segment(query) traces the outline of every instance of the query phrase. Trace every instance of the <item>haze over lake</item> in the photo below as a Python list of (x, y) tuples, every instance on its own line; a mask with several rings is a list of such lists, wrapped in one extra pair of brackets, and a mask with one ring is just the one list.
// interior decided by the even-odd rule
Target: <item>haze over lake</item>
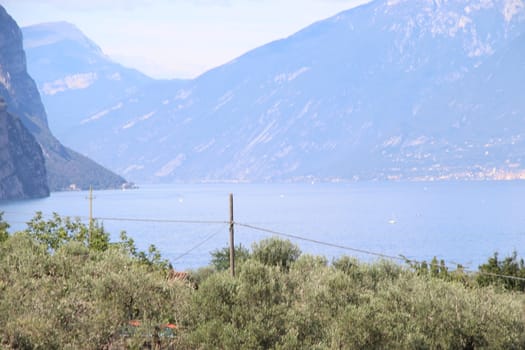
[[(525, 252), (525, 182), (442, 182), (438, 183), (363, 183), (341, 184), (204, 184), (148, 185), (136, 190), (94, 192), (93, 215), (102, 221), (114, 240), (118, 239), (119, 232), (125, 229), (143, 251), (151, 244), (155, 244), (177, 269), (197, 268), (209, 264), (211, 251), (228, 245), (229, 193), (234, 193), (234, 214), (236, 222), (350, 248), (397, 257), (401, 255), (418, 260), (429, 260), (436, 256), (451, 266), (458, 262), (474, 270), (497, 250), (503, 257), (517, 250), (519, 255)], [(4, 218), (12, 225), (12, 231), (22, 229), (36, 211), (42, 211), (47, 218), (54, 212), (64, 216), (80, 217), (87, 223), (89, 214), (88, 192), (58, 192), (45, 199), (0, 203), (0, 210), (5, 212)], [(365, 261), (374, 261), (377, 256), (292, 238), (306, 253), (323, 255), (330, 259), (345, 254), (351, 255)], [(254, 242), (273, 235), (241, 226), (235, 226), (235, 241), (248, 247)], [(186, 223), (186, 221), (217, 221), (218, 223)], [(132, 221), (127, 219), (155, 219), (152, 221)]]

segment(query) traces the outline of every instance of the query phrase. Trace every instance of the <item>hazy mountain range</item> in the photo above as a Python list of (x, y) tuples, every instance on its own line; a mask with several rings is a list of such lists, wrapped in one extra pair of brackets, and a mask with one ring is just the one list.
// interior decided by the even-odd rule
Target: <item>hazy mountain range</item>
[(154, 82), (154, 80), (135, 70), (126, 68), (112, 61), (104, 55), (100, 48), (77, 29), (74, 25), (64, 22), (42, 24), (23, 28), (24, 42), (24, 48), (27, 54), (28, 65), (35, 73), (42, 99), (49, 115), (58, 116), (49, 120), (51, 128), (59, 137), (70, 128), (79, 124), (83, 116), (97, 113), (99, 108), (108, 105), (132, 95), (142, 86)]
[(192, 80), (184, 81), (154, 81), (137, 72), (110, 62), (93, 43), (72, 26), (61, 23), (35, 26), (23, 29), (30, 73), (34, 76), (50, 113), (51, 124), (66, 144), (134, 181), (292, 181), (378, 179), (525, 178), (525, 101), (522, 90), (525, 80), (525, 6), (522, 0), (376, 0), (314, 24), (287, 38), (267, 44)]

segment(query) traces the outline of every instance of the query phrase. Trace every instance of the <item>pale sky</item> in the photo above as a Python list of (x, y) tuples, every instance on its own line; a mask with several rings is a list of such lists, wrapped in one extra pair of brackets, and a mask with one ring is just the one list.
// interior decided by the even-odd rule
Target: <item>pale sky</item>
[(274, 40), (286, 37), (308, 25), (370, 0), (0, 0), (1, 3), (20, 26), (55, 21), (65, 21), (73, 23), (98, 45), (106, 54), (119, 63), (139, 70), (155, 78), (193, 78), (212, 68), (225, 63), (252, 49)]

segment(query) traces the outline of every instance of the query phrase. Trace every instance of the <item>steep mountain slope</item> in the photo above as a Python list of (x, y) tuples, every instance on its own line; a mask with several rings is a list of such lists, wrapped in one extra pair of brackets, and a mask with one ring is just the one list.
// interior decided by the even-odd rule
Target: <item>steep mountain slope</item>
[(283, 181), (308, 180), (479, 178), (517, 178), (525, 175), (521, 157), (525, 152), (525, 114), (521, 89), (524, 79), (523, 36), (525, 32), (525, 7), (522, 0), (377, 0), (312, 25), (288, 38), (274, 42), (252, 51), (187, 83), (182, 88), (144, 91), (94, 114), (65, 139), (67, 143), (133, 179), (155, 181), (198, 180)]
[(44, 158), (40, 147), (33, 136), (23, 125), (18, 119), (7, 112), (7, 107), (4, 99), (0, 97), (0, 200), (32, 198), (45, 197), (49, 195)]
[(24, 39), (24, 47), (28, 60), (28, 68), (29, 72), (36, 82), (48, 114), (54, 117), (49, 119), (51, 131), (60, 138), (72, 126), (76, 125), (82, 120), (107, 106), (113, 105), (120, 100), (135, 92), (141, 87), (153, 83), (152, 79), (135, 70), (125, 68), (106, 57), (98, 46), (82, 34), (74, 25), (64, 22), (58, 22), (35, 25), (22, 28)]
[(125, 182), (123, 178), (111, 172), (83, 156), (61, 145), (59, 141), (51, 134), (47, 124), (47, 116), (38, 91), (34, 82), (27, 72), (25, 54), (22, 47), (22, 34), (17, 24), (7, 13), (4, 8), (0, 5), (0, 96), (4, 96), (12, 114), (17, 116), (28, 130), (33, 134), (40, 145), (44, 154), (46, 165), (49, 186), (51, 190), (66, 189), (73, 184), (80, 188), (86, 188), (92, 185), (97, 188), (119, 187)]

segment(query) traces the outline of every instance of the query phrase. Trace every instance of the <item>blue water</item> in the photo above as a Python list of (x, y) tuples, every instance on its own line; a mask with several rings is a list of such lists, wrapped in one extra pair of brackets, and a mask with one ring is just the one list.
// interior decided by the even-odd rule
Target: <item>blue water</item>
[[(525, 182), (444, 182), (439, 183), (366, 183), (344, 184), (210, 184), (146, 185), (137, 190), (121, 191), (94, 191), (93, 212), (94, 217), (103, 219), (104, 226), (116, 241), (121, 230), (125, 230), (135, 241), (139, 248), (146, 250), (150, 243), (156, 245), (167, 259), (178, 269), (195, 268), (209, 264), (211, 251), (228, 246), (229, 192), (234, 194), (234, 221), (309, 239), (396, 257), (403, 256), (418, 260), (429, 260), (435, 256), (451, 265), (459, 263), (474, 270), (497, 250), (503, 256), (515, 250), (525, 257)], [(4, 217), (12, 226), (11, 231), (21, 230), (36, 211), (42, 211), (47, 218), (54, 212), (64, 216), (79, 217), (87, 223), (89, 214), (88, 192), (62, 192), (45, 199), (7, 202), (0, 202), (0, 210), (5, 212)], [(345, 254), (354, 256), (364, 261), (375, 261), (377, 256), (296, 239), (291, 239), (306, 253), (326, 256), (329, 260)], [(235, 226), (235, 242), (248, 246), (273, 234), (239, 226)], [(177, 221), (206, 221), (204, 223), (156, 222), (128, 221), (127, 219), (155, 219)], [(215, 220), (222, 223), (206, 223)]]

